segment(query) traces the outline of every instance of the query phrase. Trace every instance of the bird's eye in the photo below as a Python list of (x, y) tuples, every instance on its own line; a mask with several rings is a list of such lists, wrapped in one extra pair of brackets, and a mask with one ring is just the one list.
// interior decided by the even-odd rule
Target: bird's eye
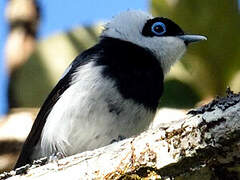
[(152, 31), (155, 35), (159, 36), (163, 35), (166, 31), (166, 27), (164, 23), (160, 22), (155, 22), (152, 26), (151, 31), (152, 29)]

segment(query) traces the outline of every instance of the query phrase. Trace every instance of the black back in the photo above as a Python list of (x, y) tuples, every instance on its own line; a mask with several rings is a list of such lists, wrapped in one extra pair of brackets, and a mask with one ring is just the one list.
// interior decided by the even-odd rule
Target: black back
[(53, 107), (63, 93), (70, 85), (72, 75), (76, 70), (76, 68), (85, 64), (91, 61), (96, 61), (95, 66), (103, 66), (102, 76), (111, 79), (116, 83), (116, 87), (124, 98), (131, 99), (137, 103), (142, 105), (150, 110), (155, 111), (158, 105), (158, 103), (163, 91), (163, 73), (160, 65), (156, 58), (150, 51), (132, 43), (112, 38), (108, 38), (104, 37), (98, 44), (84, 52), (75, 59), (69, 72), (58, 82), (43, 104), (38, 114), (31, 130), (24, 144), (20, 155), (15, 167), (16, 168), (31, 162), (30, 158), (33, 152), (35, 147), (40, 139), (41, 134), (47, 118)]

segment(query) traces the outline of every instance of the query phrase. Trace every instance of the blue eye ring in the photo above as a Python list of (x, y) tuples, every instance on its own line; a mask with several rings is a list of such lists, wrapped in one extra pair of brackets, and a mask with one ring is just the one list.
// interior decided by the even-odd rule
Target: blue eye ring
[[(160, 36), (164, 34), (165, 32), (166, 34), (166, 25), (164, 23), (160, 22), (156, 22), (152, 25), (151, 30), (155, 35)], [(162, 31), (160, 32), (156, 31), (156, 29), (159, 25)]]

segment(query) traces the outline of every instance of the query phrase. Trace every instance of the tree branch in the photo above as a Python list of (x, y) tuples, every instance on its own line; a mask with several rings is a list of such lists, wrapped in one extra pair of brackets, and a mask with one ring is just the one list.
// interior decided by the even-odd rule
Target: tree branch
[[(229, 89), (227, 97), (217, 98), (210, 103), (196, 110), (192, 110), (184, 118), (177, 121), (161, 124), (158, 128), (150, 129), (136, 137), (127, 139), (93, 151), (84, 152), (67, 158), (55, 161), (43, 166), (36, 168), (37, 165), (25, 168), (28, 174), (22, 175), (22, 179), (32, 178), (45, 179), (54, 179), (58, 178), (71, 179), (125, 179), (149, 177), (155, 177), (164, 179), (168, 177), (173, 178), (179, 176), (185, 177), (190, 176), (195, 172), (199, 173), (200, 177), (209, 176), (205, 179), (218, 175), (215, 174), (220, 166), (222, 169), (229, 167), (233, 167), (239, 164), (240, 160), (240, 155), (239, 151), (240, 145), (240, 94), (233, 94)], [(19, 175), (9, 178), (12, 179), (18, 178)], [(17, 171), (11, 171), (13, 175)]]

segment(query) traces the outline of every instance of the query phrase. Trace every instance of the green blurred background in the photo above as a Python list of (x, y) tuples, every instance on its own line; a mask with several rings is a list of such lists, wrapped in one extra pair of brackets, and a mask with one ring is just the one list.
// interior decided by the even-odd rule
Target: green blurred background
[[(240, 28), (240, 17), (237, 0), (203, 0), (199, 1), (185, 0), (153, 0), (149, 2), (150, 12), (155, 16), (163, 16), (168, 17), (175, 21), (188, 33), (201, 34), (207, 36), (209, 40), (189, 46), (188, 50), (182, 60), (176, 64), (166, 78), (164, 95), (159, 107), (191, 108), (200, 102), (204, 102), (217, 95), (223, 95), (228, 85), (233, 91), (240, 91), (240, 38), (239, 34)], [(96, 43), (99, 34), (103, 28), (101, 24), (75, 28), (66, 32), (54, 34), (47, 38), (38, 42), (35, 50), (26, 63), (19, 67), (13, 75), (10, 84), (11, 101), (10, 103), (12, 107), (39, 107), (55, 84), (70, 62), (81, 52)]]

